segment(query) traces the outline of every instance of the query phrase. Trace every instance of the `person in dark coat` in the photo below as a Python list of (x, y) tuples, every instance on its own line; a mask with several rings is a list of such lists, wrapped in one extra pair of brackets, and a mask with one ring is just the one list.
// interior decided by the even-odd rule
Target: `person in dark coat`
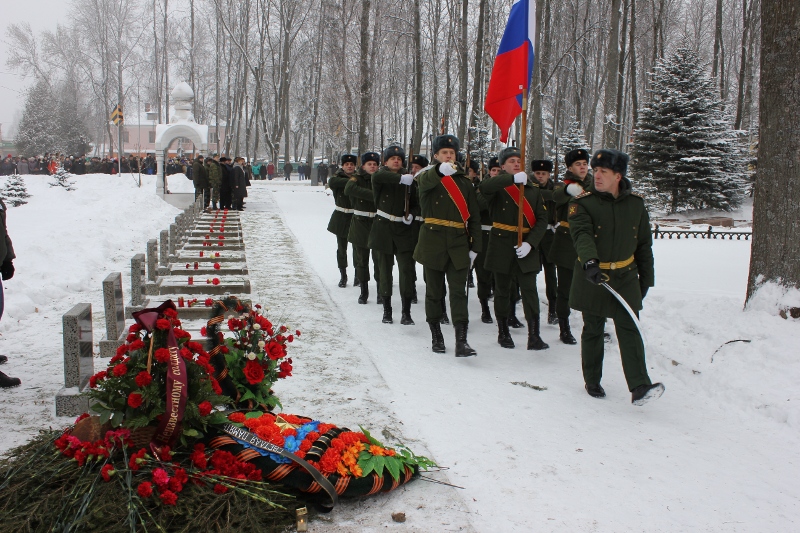
[(285, 181), (290, 181), (291, 174), (293, 170), (293, 166), (289, 163), (287, 162), (284, 166), (283, 168), (285, 176)]
[(207, 209), (209, 205), (211, 194), (209, 181), (207, 171), (203, 163), (203, 156), (199, 153), (192, 166), (192, 178), (195, 190), (195, 200), (202, 196), (203, 200), (203, 208)]
[(328, 167), (324, 160), (317, 166), (317, 172), (318, 182), (321, 182), (323, 186), (327, 185), (328, 171)]
[(230, 159), (226, 157), (222, 157), (220, 160), (221, 173), (220, 188), (220, 209), (232, 209), (232, 196), (233, 174), (233, 170)]
[(240, 157), (236, 157), (234, 162), (231, 182), (232, 200), (232, 208), (239, 211), (243, 211), (243, 203), (244, 199), (247, 195), (247, 189), (246, 191), (247, 182), (246, 173), (244, 167), (244, 158)]
[[(3, 281), (9, 280), (13, 277), (15, 270), (13, 264), (13, 259), (16, 258), (11, 240), (7, 233), (6, 218), (7, 211), (4, 202), (0, 198), (0, 258), (2, 258), (2, 264), (0, 267), (0, 272)], [(19, 386), (22, 381), (18, 378), (12, 378), (0, 371), (0, 388), (7, 388)], [(4, 296), (2, 283), (0, 283), (0, 317), (2, 317), (4, 306)], [(5, 355), (0, 355), (0, 364), (6, 363), (8, 359)]]

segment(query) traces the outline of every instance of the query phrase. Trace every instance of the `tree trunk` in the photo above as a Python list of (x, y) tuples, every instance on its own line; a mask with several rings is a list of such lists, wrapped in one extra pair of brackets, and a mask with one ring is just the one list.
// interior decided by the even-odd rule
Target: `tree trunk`
[[(712, 69), (712, 77), (716, 83), (717, 81), (720, 87), (722, 86), (720, 73), (722, 69), (721, 68), (720, 58), (722, 42), (722, 31), (723, 9), (723, 0), (716, 0), (715, 36)], [(717, 79), (719, 76), (720, 80)]]
[(368, 142), (368, 136), (367, 129), (370, 99), (371, 85), (371, 75), (369, 66), (369, 43), (370, 39), (369, 24), (369, 17), (371, 9), (371, 0), (362, 0), (362, 11), (360, 21), (360, 87), (359, 92), (360, 98), (358, 142), (358, 155), (363, 154), (366, 149)]
[(743, 25), (743, 29), (741, 47), (740, 65), (738, 81), (737, 100), (735, 122), (734, 126), (737, 130), (741, 128), (743, 113), (745, 85), (745, 79), (747, 68), (748, 59), (747, 55), (748, 33), (752, 16), (752, 1), (748, 11), (747, 0), (743, 0), (742, 9)]
[(630, 75), (631, 105), (633, 128), (635, 128), (638, 121), (638, 90), (637, 65), (635, 39), (636, 31), (636, 0), (631, 0), (631, 13), (629, 41), (630, 55)]
[(628, 15), (630, 5), (629, 0), (624, 0), (622, 20), (622, 27), (620, 35), (620, 54), (618, 64), (618, 81), (615, 113), (618, 130), (618, 133), (615, 144), (617, 149), (623, 149), (624, 145), (624, 127), (625, 117), (623, 113), (623, 108), (625, 92), (624, 79), (625, 81), (625, 69)]
[(415, 116), (414, 125), (415, 129), (412, 140), (414, 153), (418, 155), (420, 151), (424, 127), (423, 122), (423, 68), (421, 38), (421, 27), (420, 0), (414, 0), (414, 34), (413, 38), (414, 42), (414, 80), (415, 102)]
[(800, 77), (800, 42), (797, 38), (797, 30), (800, 25), (800, 4), (795, 0), (774, 0), (761, 3), (761, 30), (760, 107), (758, 164), (753, 213), (753, 237), (747, 295), (748, 301), (762, 282), (775, 282), (785, 287), (800, 288), (800, 213), (800, 204), (796, 200), (800, 194), (800, 130), (787, 118), (786, 109), (800, 109), (800, 86), (797, 82)]
[(611, 0), (611, 22), (609, 32), (609, 42), (606, 60), (606, 67), (607, 77), (603, 108), (604, 117), (603, 132), (603, 146), (607, 148), (616, 148), (617, 130), (616, 102), (619, 85), (618, 80), (620, 55), (619, 44), (620, 18), (621, 0)]
[(472, 97), (472, 104), (470, 116), (468, 122), (469, 126), (475, 126), (477, 118), (476, 114), (482, 109), (482, 104), (483, 70), (482, 66), (484, 45), (484, 30), (485, 20), (486, 0), (479, 0), (479, 13), (477, 26), (476, 45), (474, 64), (474, 73)]
[(165, 104), (165, 123), (170, 123), (170, 118), (169, 112), (170, 110), (170, 100), (169, 77), (168, 48), (168, 0), (164, 0), (163, 38), (163, 72), (165, 96), (164, 98)]
[(469, 79), (468, 54), (468, 0), (461, 0), (462, 4), (462, 8), (460, 24), (460, 29), (459, 64), (460, 68), (459, 79), (459, 97), (458, 118), (459, 122), (457, 132), (457, 137), (463, 141), (465, 138), (466, 128), (469, 121), (467, 115), (467, 99)]

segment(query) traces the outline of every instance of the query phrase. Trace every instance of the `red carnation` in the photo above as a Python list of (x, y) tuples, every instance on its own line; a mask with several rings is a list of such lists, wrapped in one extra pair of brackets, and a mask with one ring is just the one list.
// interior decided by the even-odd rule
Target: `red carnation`
[(211, 377), (210, 380), (211, 380), (212, 388), (215, 394), (220, 395), (222, 394), (222, 390), (218, 382), (215, 378)]
[(112, 475), (116, 473), (113, 464), (108, 463), (103, 466), (101, 470), (101, 475), (105, 482), (109, 482)]
[(160, 498), (163, 504), (166, 505), (172, 506), (176, 505), (177, 500), (177, 496), (173, 491), (167, 490), (160, 494)]
[(257, 384), (262, 382), (264, 378), (264, 373), (263, 369), (259, 363), (253, 360), (254, 361), (248, 361), (243, 370), (244, 375), (249, 383), (253, 385)]
[(137, 492), (139, 496), (143, 498), (147, 498), (151, 497), (153, 491), (151, 482), (142, 482), (137, 488)]
[(246, 419), (245, 415), (243, 413), (239, 412), (235, 412), (229, 415), (228, 414), (228, 418), (231, 422), (238, 423), (243, 423)]
[(132, 352), (143, 348), (145, 343), (141, 340), (137, 339), (130, 344), (129, 348), (129, 352)]
[(116, 355), (118, 356), (122, 356), (127, 353), (129, 349), (128, 345), (123, 344), (118, 347), (116, 351)]
[(184, 347), (179, 350), (179, 355), (185, 359), (189, 360), (193, 360), (193, 355), (190, 350), (185, 347)]
[(137, 323), (133, 323), (129, 328), (129, 332), (131, 333), (135, 333), (141, 330), (141, 326)]
[(213, 278), (212, 283), (215, 285), (219, 285), (220, 283), (220, 279), (218, 278)]
[(152, 382), (152, 378), (151, 374), (146, 371), (142, 371), (136, 376), (135, 381), (140, 388), (148, 385)]
[(204, 302), (206, 307), (211, 307), (213, 304), (213, 299), (211, 298), (207, 298)]
[(292, 343), (294, 339), (294, 336), (290, 334), (287, 338), (287, 342)]
[(300, 330), (296, 330), (295, 333), (296, 336), (299, 337), (301, 336), (301, 332)]
[(208, 401), (204, 401), (198, 405), (198, 409), (200, 416), (204, 417), (209, 415), (211, 412), (213, 407), (211, 403)]
[(141, 406), (143, 400), (141, 394), (137, 393), (130, 393), (127, 402), (129, 406), (135, 409)]
[(177, 493), (181, 492), (183, 489), (183, 483), (182, 483), (177, 479), (173, 477), (169, 479), (168, 487), (171, 492)]
[(224, 494), (228, 492), (228, 488), (226, 486), (219, 484), (215, 484), (214, 488), (214, 492), (217, 494)]
[(157, 362), (162, 363), (167, 363), (170, 359), (170, 351), (166, 348), (160, 348), (155, 351), (155, 358)]
[(162, 468), (157, 468), (153, 470), (153, 481), (159, 488), (163, 488), (167, 485), (169, 481), (169, 477), (166, 471)]
[(127, 372), (128, 370), (126, 365), (124, 364), (119, 364), (115, 366), (114, 365), (112, 372), (114, 376), (119, 377), (124, 376)]
[(178, 314), (176, 310), (169, 308), (165, 310), (164, 309), (164, 313), (165, 317), (170, 318), (177, 318)]
[(215, 257), (220, 257), (220, 253), (219, 252), (215, 252)]
[(165, 330), (169, 329), (170, 325), (170, 324), (169, 320), (165, 319), (158, 319), (156, 322), (156, 328), (163, 330)]
[(215, 268), (213, 269), (219, 270), (221, 267), (222, 266), (218, 263), (214, 263), (213, 267)]

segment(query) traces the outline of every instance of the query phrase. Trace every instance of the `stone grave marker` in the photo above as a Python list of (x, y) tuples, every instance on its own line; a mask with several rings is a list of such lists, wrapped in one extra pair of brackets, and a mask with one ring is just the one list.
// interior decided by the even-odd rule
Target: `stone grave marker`
[(63, 316), (64, 386), (56, 395), (56, 416), (77, 416), (89, 410), (89, 399), (81, 394), (89, 379), (94, 373), (93, 354), (92, 306), (88, 303), (79, 303)]
[(123, 342), (126, 335), (125, 326), (125, 310), (122, 283), (122, 277), (121, 273), (111, 273), (103, 282), (103, 291), (106, 328), (105, 337), (99, 342), (101, 357), (114, 357), (116, 350)]

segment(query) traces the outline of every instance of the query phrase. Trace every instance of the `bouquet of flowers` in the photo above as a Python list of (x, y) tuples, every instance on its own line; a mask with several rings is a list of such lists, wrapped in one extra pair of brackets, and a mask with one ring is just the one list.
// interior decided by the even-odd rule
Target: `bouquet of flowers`
[(283, 379), (292, 375), (292, 359), (287, 356), (287, 347), (302, 333), (298, 330), (291, 334), (288, 327), (284, 325), (276, 326), (264, 314), (261, 305), (257, 304), (251, 309), (247, 309), (239, 303), (235, 308), (240, 314), (227, 320), (227, 330), (233, 333), (233, 337), (227, 338), (218, 330), (221, 320), (211, 319), (208, 327), (213, 329), (202, 332), (221, 343), (210, 352), (224, 354), (228, 376), (236, 391), (226, 391), (238, 405), (270, 411), (281, 403), (273, 393), (272, 386), (279, 379)]
[(231, 402), (224, 396), (216, 379), (210, 356), (199, 342), (192, 341), (189, 333), (180, 329), (181, 323), (171, 300), (150, 313), (151, 320), (146, 323), (140, 319), (131, 326), (125, 344), (121, 345), (105, 370), (99, 372), (90, 378), (88, 394), (92, 401), (92, 409), (99, 414), (100, 425), (109, 423), (112, 428), (124, 427), (132, 430), (157, 425), (164, 428), (164, 444), (173, 445), (177, 438), (185, 444), (187, 438), (199, 438), (206, 433), (208, 425), (226, 421), (224, 415), (213, 408)]

